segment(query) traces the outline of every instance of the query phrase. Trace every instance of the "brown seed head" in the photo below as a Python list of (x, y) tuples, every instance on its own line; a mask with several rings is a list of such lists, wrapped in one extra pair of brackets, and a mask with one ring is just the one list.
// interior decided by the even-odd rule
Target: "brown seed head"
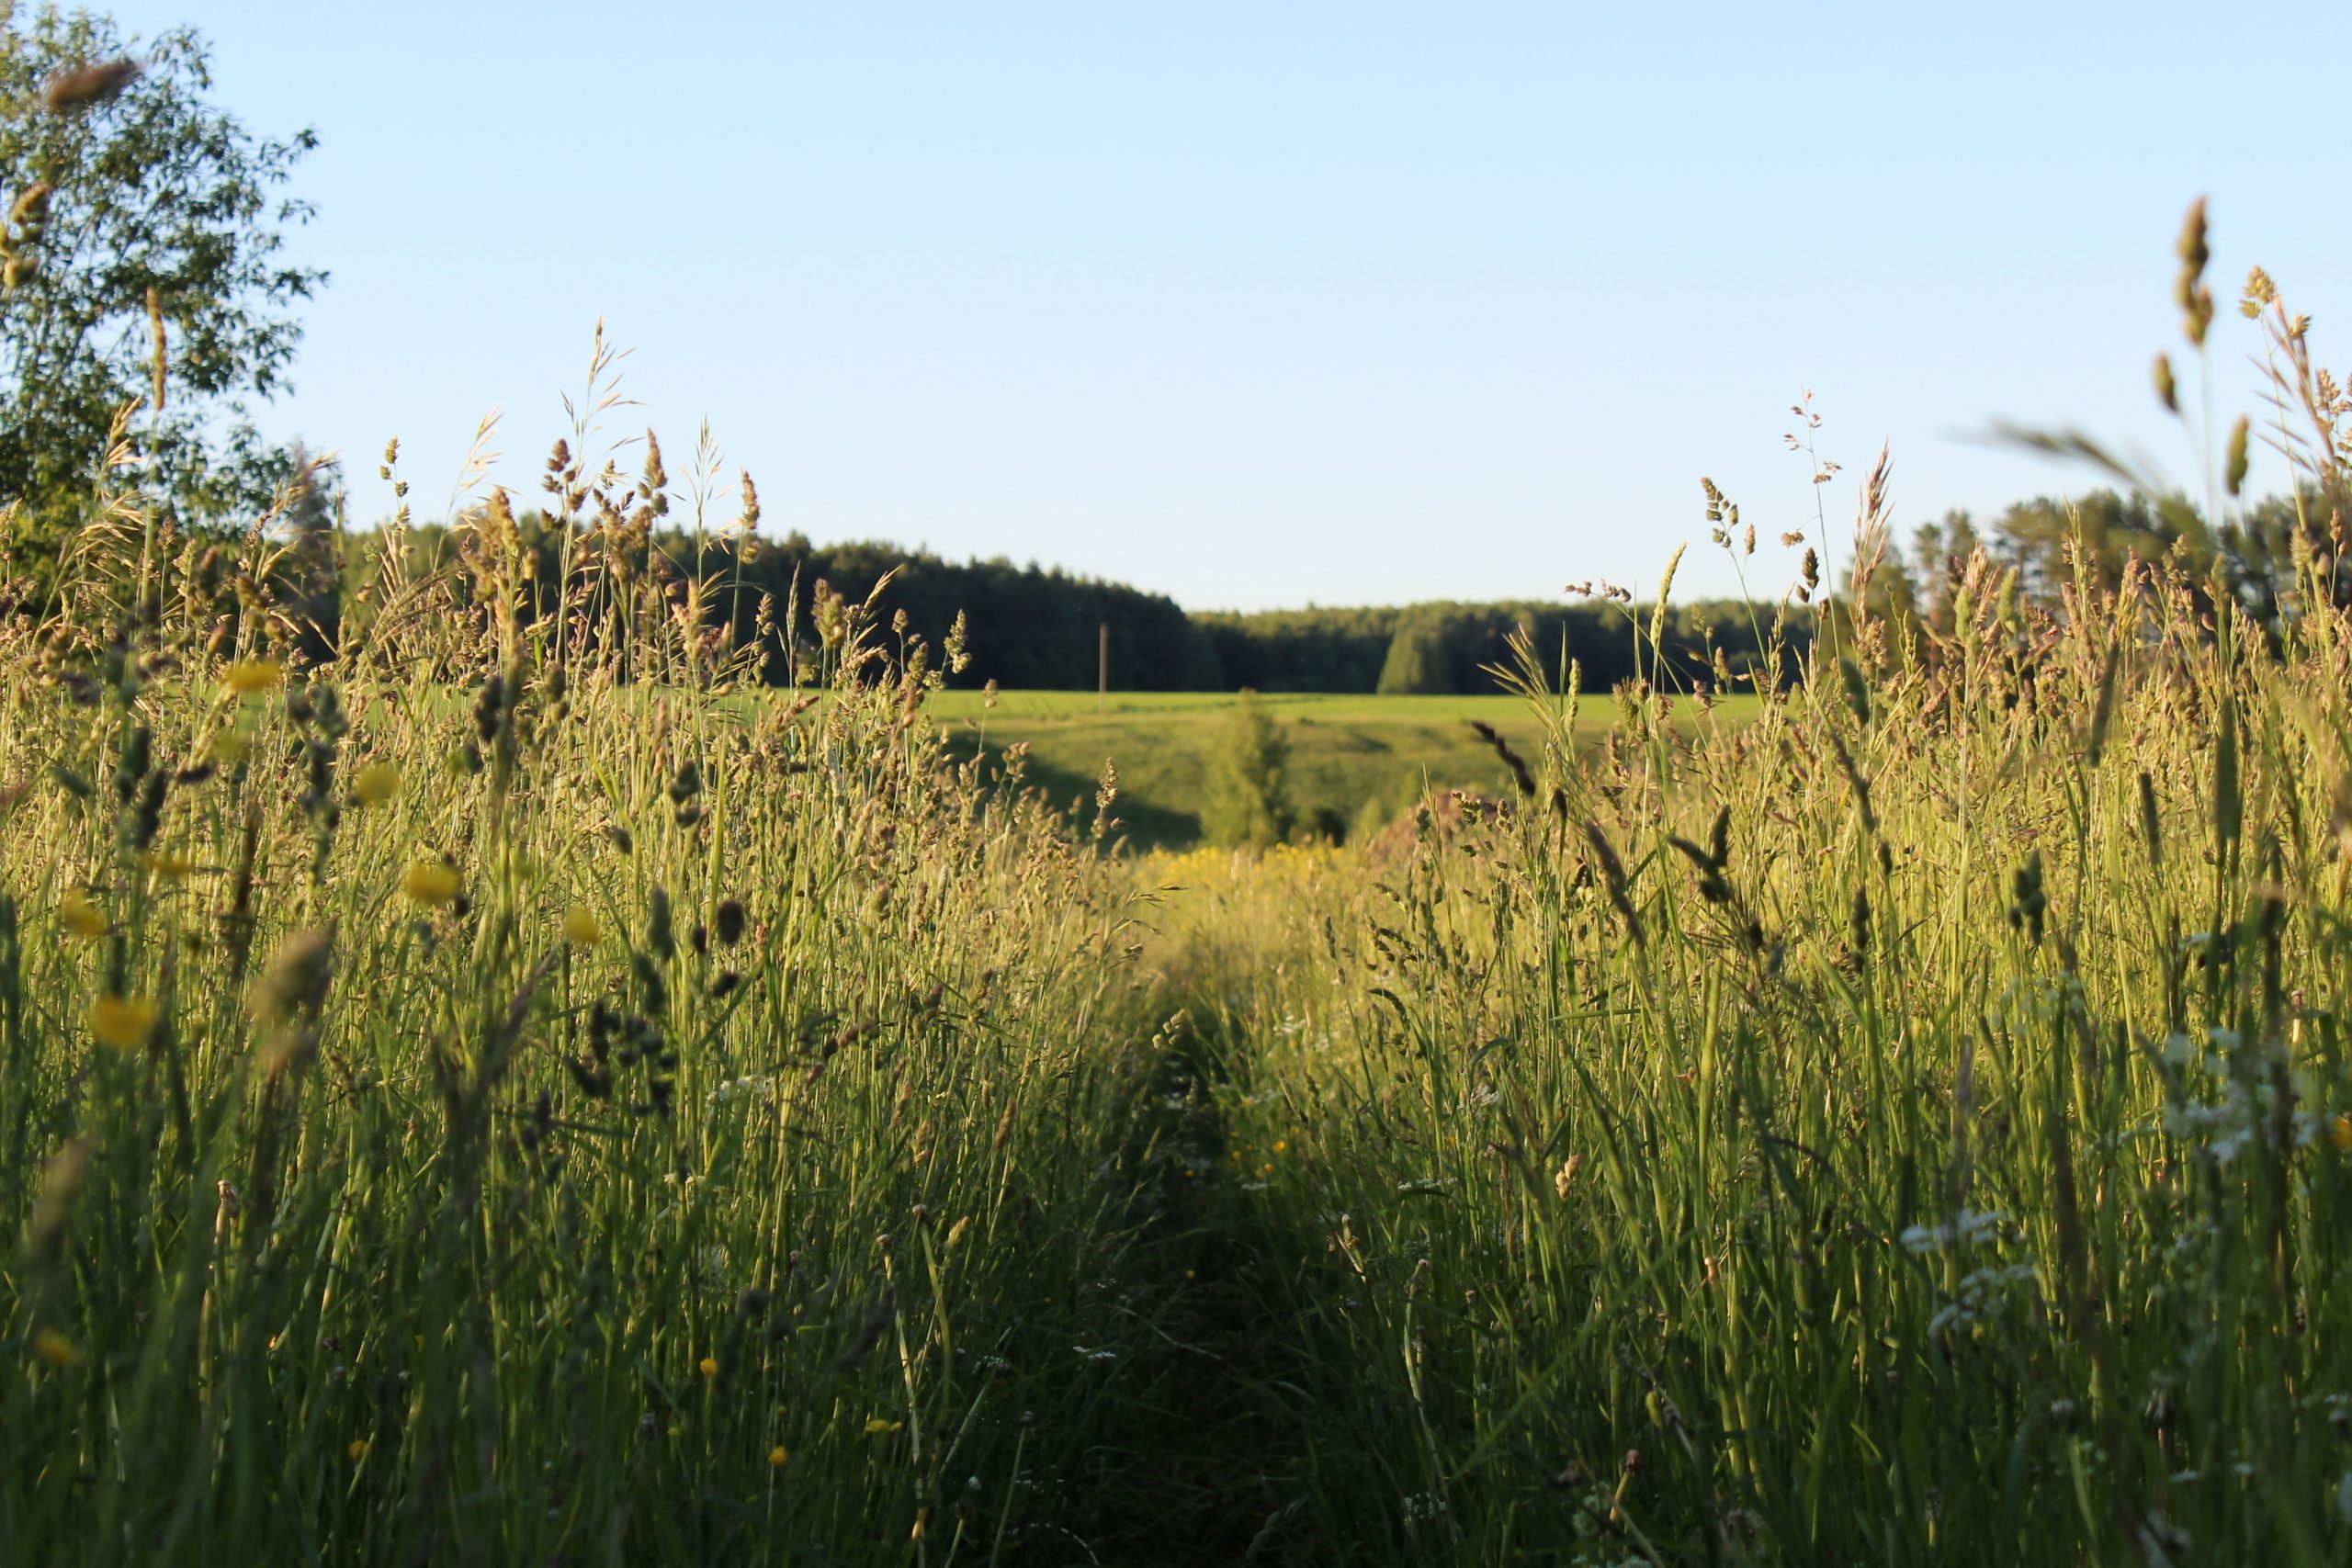
[(117, 96), (141, 73), (140, 65), (126, 58), (91, 64), (51, 76), (42, 90), (43, 106), (52, 113), (78, 112)]

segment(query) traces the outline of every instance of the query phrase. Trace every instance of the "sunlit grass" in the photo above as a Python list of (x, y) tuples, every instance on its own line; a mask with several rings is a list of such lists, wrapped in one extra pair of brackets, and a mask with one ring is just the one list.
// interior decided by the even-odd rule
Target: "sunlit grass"
[(618, 683), (614, 661), (513, 617), (491, 534), (463, 576), (390, 584), (387, 611), (328, 668), (289, 671), (266, 613), (230, 618), (230, 643), (210, 649), (217, 587), (238, 564), (266, 581), (266, 539), (236, 563), (131, 527), (57, 623), (7, 627), (0, 740), (0, 1208), (13, 1225), (0, 1302), (0, 1530), (21, 1562), (770, 1562), (824, 1547), (838, 1561), (1008, 1550), (1125, 1506), (1098, 1454), (1106, 1426), (1072, 1396), (1151, 1332), (1158, 1305), (1038, 1283), (1119, 1279), (1139, 1249), (1134, 1180), (1118, 1174), (1150, 1032), (1120, 977), (1129, 884), (1015, 790), (984, 787), (903, 721), (928, 682), (872, 654), (854, 606), (833, 606), (817, 690), (748, 716), (691, 648), (646, 642), (636, 657), (679, 661), (662, 690)]
[[(925, 712), (947, 728), (951, 752), (964, 758), (1025, 742), (1033, 777), (1058, 790), (1065, 805), (1098, 775), (1106, 759), (1116, 764), (1131, 839), (1145, 847), (1181, 848), (1201, 836), (1214, 757), (1226, 743), (1235, 699), (1230, 694), (1108, 694), (1017, 691), (994, 694), (949, 689), (935, 695)], [(1510, 789), (1509, 771), (1470, 726), (1473, 719), (1492, 725), (1515, 744), (1532, 750), (1545, 730), (1523, 700), (1509, 696), (1401, 696), (1268, 693), (1258, 697), (1290, 747), (1293, 803), (1311, 829), (1345, 836), (1375, 831), (1401, 816), (1429, 790), (1465, 789), (1498, 795)], [(1757, 711), (1753, 695), (1732, 695), (1706, 706), (1688, 698), (1677, 705), (1672, 719), (1680, 729), (1744, 723)], [(1577, 704), (1573, 728), (1581, 743), (1594, 745), (1618, 722), (1613, 699), (1595, 695)]]

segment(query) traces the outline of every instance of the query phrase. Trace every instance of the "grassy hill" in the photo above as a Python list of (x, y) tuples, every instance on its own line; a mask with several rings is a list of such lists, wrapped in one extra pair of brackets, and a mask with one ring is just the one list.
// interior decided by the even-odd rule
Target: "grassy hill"
[[(1093, 694), (1051, 691), (1001, 692), (992, 709), (978, 692), (954, 691), (935, 695), (929, 711), (949, 729), (958, 757), (1028, 741), (1031, 776), (1060, 799), (1090, 798), (1106, 759), (1117, 766), (1122, 797), (1116, 810), (1139, 845), (1188, 845), (1199, 838), (1210, 762), (1224, 739), (1238, 699), (1220, 693)], [(1512, 696), (1387, 696), (1316, 694), (1264, 694), (1259, 699), (1290, 742), (1292, 790), (1303, 820), (1353, 831), (1369, 820), (1394, 818), (1427, 787), (1458, 787), (1504, 795), (1511, 789), (1507, 771), (1468, 722), (1483, 720), (1532, 758), (1540, 727), (1525, 703)], [(1615, 719), (1612, 699), (1589, 695), (1578, 705), (1577, 733), (1597, 739)], [(1751, 697), (1717, 705), (1716, 721), (1743, 722), (1755, 707)], [(1684, 705), (1683, 723), (1698, 721), (1696, 705)]]

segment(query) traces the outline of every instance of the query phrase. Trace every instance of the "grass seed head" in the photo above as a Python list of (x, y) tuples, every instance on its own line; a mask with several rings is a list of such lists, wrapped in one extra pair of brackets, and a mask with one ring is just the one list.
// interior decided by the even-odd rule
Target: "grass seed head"
[(2205, 200), (2201, 196), (2194, 202), (2186, 216), (2177, 249), (2181, 265), (2175, 285), (2175, 299), (2184, 313), (2184, 334), (2191, 344), (2201, 348), (2214, 313), (2212, 291), (2200, 280), (2210, 259)]
[(649, 896), (646, 932), (646, 945), (653, 956), (664, 963), (675, 956), (676, 945), (671, 898), (665, 888), (656, 885)]
[(311, 929), (293, 934), (278, 948), (254, 986), (250, 1000), (253, 1016), (263, 1022), (277, 1022), (300, 1014), (315, 1015), (323, 1005), (333, 971), (333, 943), (325, 932)]
[(128, 58), (119, 58), (62, 72), (49, 78), (42, 88), (41, 100), (44, 107), (53, 114), (81, 113), (119, 95), (142, 73), (139, 63)]

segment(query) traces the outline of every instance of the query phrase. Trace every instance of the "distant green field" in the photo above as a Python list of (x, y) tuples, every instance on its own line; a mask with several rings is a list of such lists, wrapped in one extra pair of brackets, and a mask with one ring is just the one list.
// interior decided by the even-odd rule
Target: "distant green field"
[[(1122, 799), (1114, 809), (1138, 844), (1181, 846), (1198, 839), (1210, 760), (1226, 734), (1237, 699), (1224, 693), (1114, 694), (1100, 701), (1091, 694), (1051, 691), (1003, 692), (991, 710), (978, 691), (952, 691), (933, 697), (929, 711), (947, 728), (959, 757), (1029, 742), (1031, 777), (1058, 797), (1089, 799), (1106, 759), (1117, 766)], [(1389, 696), (1269, 693), (1260, 698), (1290, 741), (1292, 793), (1303, 821), (1350, 834), (1404, 812), (1426, 787), (1469, 788), (1499, 795), (1510, 789), (1507, 770), (1468, 725), (1471, 718), (1487, 722), (1532, 759), (1542, 730), (1524, 701), (1510, 696)], [(1598, 739), (1614, 720), (1611, 700), (1597, 695), (1580, 703), (1576, 725), (1579, 737)], [(1753, 698), (1719, 704), (1718, 721), (1738, 722), (1753, 710)]]

